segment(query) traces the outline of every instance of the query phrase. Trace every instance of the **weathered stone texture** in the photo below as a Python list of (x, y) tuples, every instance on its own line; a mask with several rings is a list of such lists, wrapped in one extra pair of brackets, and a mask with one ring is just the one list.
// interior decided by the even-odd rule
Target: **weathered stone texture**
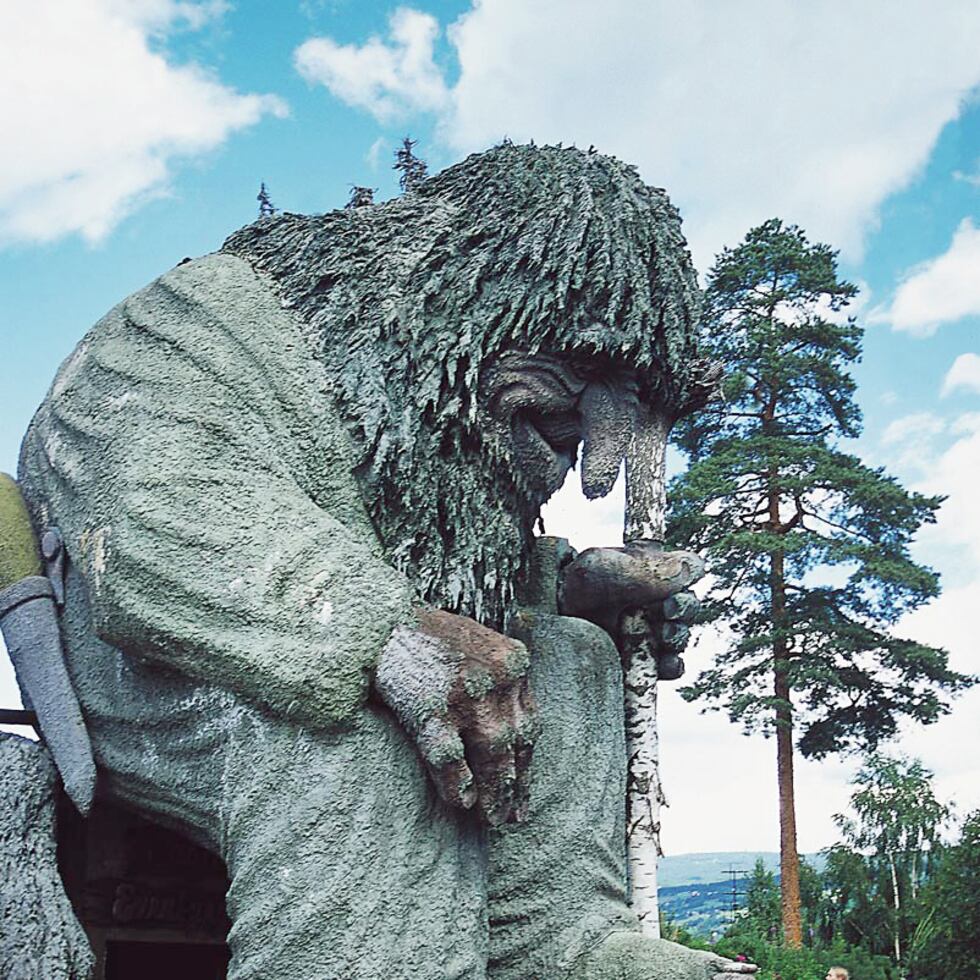
[(40, 743), (0, 732), (0, 976), (7, 980), (88, 980), (94, 963), (89, 943), (71, 907), (58, 870), (55, 835), (55, 794), (58, 777), (48, 754)]

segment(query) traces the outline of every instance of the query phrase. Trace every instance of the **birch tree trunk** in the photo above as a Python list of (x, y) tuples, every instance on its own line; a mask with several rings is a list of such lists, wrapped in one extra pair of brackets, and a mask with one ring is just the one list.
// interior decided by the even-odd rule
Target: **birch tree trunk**
[(626, 469), (626, 503), (624, 527), (624, 541), (628, 543), (637, 541), (654, 542), (662, 546), (665, 538), (666, 508), (666, 453), (668, 436), (672, 422), (666, 414), (647, 411), (641, 412), (628, 449)]
[[(660, 808), (666, 803), (659, 776), (659, 740), (657, 724), (657, 656), (650, 635), (650, 625), (641, 614), (624, 616), (622, 627), (622, 639), (625, 662), (625, 721), (628, 761), (627, 804), (627, 861), (631, 905), (640, 919), (643, 934), (660, 938), (658, 890), (658, 861), (662, 854), (660, 843)], [(650, 412), (638, 420), (627, 457), (624, 541), (663, 546), (665, 534), (666, 490), (666, 446), (671, 421), (666, 415)]]
[(901, 909), (899, 885), (894, 856), (889, 854), (888, 859), (893, 895), (894, 905), (896, 914), (893, 940), (894, 942), (894, 952), (896, 964), (899, 964), (901, 959), (901, 944), (900, 939), (901, 917), (900, 915)]
[(630, 655), (625, 678), (625, 722), (628, 757), (627, 806), (627, 856), (631, 906), (639, 917), (644, 934), (660, 938), (658, 890), (658, 860), (663, 854), (660, 843), (660, 807), (666, 803), (659, 776), (659, 738), (657, 724), (657, 658), (648, 638), (649, 626), (643, 615), (625, 617), (623, 625), (624, 644)]

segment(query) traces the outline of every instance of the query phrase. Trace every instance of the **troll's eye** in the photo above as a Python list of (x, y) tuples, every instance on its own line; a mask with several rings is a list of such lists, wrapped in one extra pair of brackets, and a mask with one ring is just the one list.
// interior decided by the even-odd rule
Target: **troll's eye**
[(582, 438), (582, 420), (578, 411), (573, 409), (554, 413), (531, 412), (527, 413), (527, 420), (542, 436), (552, 449), (559, 452), (574, 451)]

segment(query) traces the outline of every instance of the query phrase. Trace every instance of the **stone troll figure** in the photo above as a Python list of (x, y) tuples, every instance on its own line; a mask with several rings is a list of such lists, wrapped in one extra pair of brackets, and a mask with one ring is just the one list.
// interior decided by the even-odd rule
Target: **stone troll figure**
[(624, 850), (625, 757), (622, 671), (610, 605), (653, 606), (665, 593), (639, 554), (610, 549), (611, 583), (596, 560), (562, 593), (572, 551), (555, 539), (534, 539), (540, 509), (574, 465), (580, 443), (582, 484), (590, 497), (608, 493), (621, 466), (638, 405), (695, 400), (697, 289), (676, 212), (661, 191), (643, 185), (632, 168), (591, 151), (507, 145), (468, 158), (394, 201), (316, 216), (276, 215), (240, 230), (216, 254), (183, 263), (112, 310), (66, 360), (24, 439), (18, 479), (36, 534), (60, 528), (66, 554), (61, 629), (65, 660), (98, 766), (97, 793), (191, 836), (227, 862), (232, 980), (463, 980), (700, 980), (741, 966), (641, 934), (627, 901)]

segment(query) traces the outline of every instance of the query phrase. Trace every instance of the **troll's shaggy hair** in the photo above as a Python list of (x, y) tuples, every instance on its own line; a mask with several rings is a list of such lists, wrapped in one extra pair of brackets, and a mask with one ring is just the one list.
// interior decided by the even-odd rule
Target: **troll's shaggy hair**
[(383, 204), (313, 216), (286, 215), (264, 219), (235, 233), (223, 247), (270, 275), (283, 301), (308, 324), (360, 454), (360, 475), (373, 519), (392, 560), (411, 574), (426, 597), (437, 604), (498, 624), (510, 602), (542, 500), (527, 489), (504, 451), (489, 448), (481, 436), (476, 397), (481, 367), (503, 349), (557, 352), (614, 359), (640, 370), (644, 397), (662, 403), (679, 415), (704, 398), (695, 340), (699, 295), (677, 212), (662, 191), (643, 185), (635, 170), (612, 158), (575, 149), (505, 145), (471, 157), (422, 183), (414, 192)]

